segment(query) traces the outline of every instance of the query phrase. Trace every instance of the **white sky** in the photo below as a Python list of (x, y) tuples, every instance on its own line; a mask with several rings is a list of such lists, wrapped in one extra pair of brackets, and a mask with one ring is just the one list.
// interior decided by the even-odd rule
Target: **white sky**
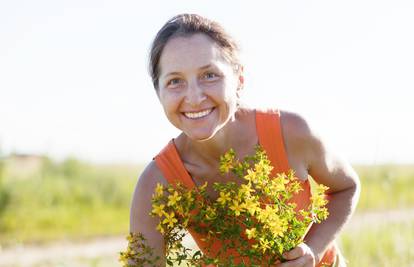
[(178, 13), (194, 12), (216, 20), (232, 33), (241, 44), (246, 74), (244, 101), (254, 106), (278, 107), (303, 113), (337, 151), (354, 163), (376, 164), (381, 162), (414, 163), (413, 89), (414, 83), (414, 1), (377, 1), (220, 1), (216, 0), (202, 1), (126, 1), (54, 0), (29, 1), (0, 1), (0, 146), (3, 152), (44, 153), (57, 158), (73, 155), (83, 159), (99, 162), (119, 161), (147, 162), (178, 132), (165, 118), (152, 87), (146, 68), (148, 50), (153, 37), (166, 20)]

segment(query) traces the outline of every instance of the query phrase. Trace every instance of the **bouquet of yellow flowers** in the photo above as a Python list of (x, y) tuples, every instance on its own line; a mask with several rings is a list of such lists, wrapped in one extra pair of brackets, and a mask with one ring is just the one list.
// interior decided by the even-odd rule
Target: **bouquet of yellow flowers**
[[(240, 184), (232, 182), (222, 183), (214, 183), (213, 188), (218, 194), (218, 199), (211, 199), (206, 193), (207, 183), (202, 186), (189, 189), (180, 184), (170, 185), (166, 188), (158, 183), (152, 199), (152, 208), (151, 216), (157, 217), (161, 220), (157, 228), (164, 236), (167, 252), (166, 260), (168, 265), (181, 264), (185, 263), (189, 266), (200, 266), (204, 264), (214, 264), (218, 266), (270, 266), (283, 260), (282, 254), (292, 249), (302, 242), (307, 230), (313, 221), (317, 223), (327, 218), (328, 212), (326, 207), (327, 201), (324, 196), (327, 186), (317, 184), (311, 199), (311, 205), (305, 210), (295, 211), (296, 204), (291, 201), (292, 196), (302, 189), (299, 181), (294, 176), (293, 171), (277, 174), (275, 178), (271, 175), (272, 167), (264, 151), (259, 146), (254, 155), (246, 157), (241, 161), (236, 158), (233, 149), (223, 155), (220, 160), (220, 172), (225, 175), (231, 172), (241, 180)], [(181, 243), (185, 234), (185, 229), (191, 229), (205, 237), (206, 244), (211, 244), (217, 241), (222, 242), (222, 247), (212, 259), (199, 251), (194, 251), (186, 247)], [(139, 242), (143, 241), (143, 236), (134, 239), (132, 234), (129, 238), (136, 242), (130, 242), (130, 246), (140, 247)], [(229, 250), (237, 252), (237, 256), (227, 256)], [(132, 255), (125, 253), (121, 254), (124, 260)]]

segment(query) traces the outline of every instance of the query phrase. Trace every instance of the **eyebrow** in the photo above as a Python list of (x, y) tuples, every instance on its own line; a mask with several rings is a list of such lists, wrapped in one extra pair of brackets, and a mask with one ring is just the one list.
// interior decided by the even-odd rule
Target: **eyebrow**
[(207, 64), (207, 65), (201, 67), (198, 69), (206, 69), (211, 67), (212, 65), (211, 64)]
[[(171, 72), (169, 73), (168, 73), (162, 76), (162, 78), (168, 77), (169, 76), (182, 74), (179, 72)], [(213, 66), (210, 64), (206, 64), (208, 65), (203, 66), (198, 69), (202, 70), (207, 69)]]

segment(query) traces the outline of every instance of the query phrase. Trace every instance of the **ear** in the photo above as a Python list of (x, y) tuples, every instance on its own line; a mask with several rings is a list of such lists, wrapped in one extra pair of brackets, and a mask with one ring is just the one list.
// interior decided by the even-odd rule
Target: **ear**
[(244, 68), (245, 67), (241, 66), (240, 67), (238, 75), (238, 84), (237, 91), (238, 95), (239, 95), (244, 87), (244, 71), (243, 73)]

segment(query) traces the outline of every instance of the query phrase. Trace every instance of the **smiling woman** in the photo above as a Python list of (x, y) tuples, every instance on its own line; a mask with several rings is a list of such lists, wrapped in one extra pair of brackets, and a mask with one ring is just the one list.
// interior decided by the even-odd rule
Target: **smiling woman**
[(189, 137), (196, 140), (208, 140), (230, 120), (234, 121), (234, 116), (237, 105), (237, 92), (242, 86), (242, 72), (235, 76), (232, 66), (225, 61), (219, 48), (211, 38), (203, 34), (198, 33), (187, 37), (175, 37), (166, 44), (159, 62), (160, 75), (157, 93), (166, 115), (170, 122), (176, 127), (181, 130)]
[[(215, 201), (219, 196), (212, 186), (215, 183), (232, 182), (236, 185), (245, 186), (243, 181), (233, 174), (222, 175), (219, 170), (220, 157), (231, 149), (237, 158), (253, 155), (258, 144), (265, 150), (273, 167), (272, 175), (294, 171), (296, 181), (300, 183), (301, 191), (295, 195), (293, 201), (298, 208), (306, 208), (312, 200), (308, 176), (312, 177), (316, 182), (327, 186), (328, 207), (330, 215), (324, 223), (311, 226), (302, 243), (284, 254), (285, 263), (280, 263), (281, 267), (296, 266), (317, 266), (339, 264), (340, 253), (335, 245), (335, 240), (340, 230), (353, 213), (359, 194), (359, 186), (358, 177), (349, 165), (326, 147), (323, 141), (300, 115), (275, 109), (267, 110), (258, 110), (240, 105), (240, 93), (244, 84), (243, 69), (238, 58), (237, 45), (218, 23), (194, 14), (181, 14), (169, 20), (158, 33), (153, 43), (150, 58), (150, 72), (155, 90), (167, 118), (182, 133), (166, 146), (145, 169), (136, 186), (131, 209), (130, 231), (147, 240), (146, 246), (152, 247), (159, 259), (158, 265), (165, 266), (165, 246), (163, 234), (158, 231), (161, 221), (148, 215), (152, 209), (151, 201), (154, 191), (162, 185), (179, 181), (190, 187), (206, 184), (207, 197)], [(206, 246), (204, 237), (196, 234), (192, 229), (188, 229), (201, 249), (211, 258), (215, 258), (222, 245), (215, 245), (213, 251), (203, 250)], [(228, 256), (241, 258), (237, 253), (229, 252)], [(172, 218), (179, 214), (164, 214)], [(218, 264), (224, 259), (217, 257)]]

